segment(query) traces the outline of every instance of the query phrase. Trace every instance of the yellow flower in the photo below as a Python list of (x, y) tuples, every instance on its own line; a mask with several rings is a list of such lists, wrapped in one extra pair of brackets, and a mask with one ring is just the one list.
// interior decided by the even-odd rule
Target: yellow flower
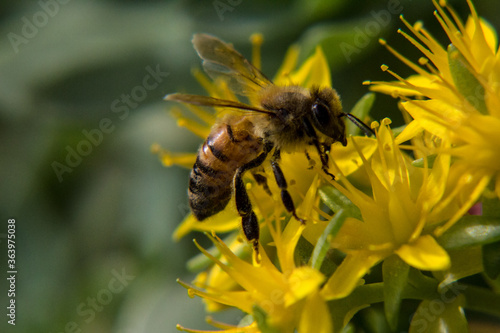
[[(238, 257), (216, 236), (209, 236), (212, 241), (225, 259), (226, 263), (214, 256), (197, 244), (198, 248), (222, 270), (240, 288), (233, 290), (228, 290), (223, 286), (218, 286), (205, 284), (198, 280), (194, 286), (181, 282), (183, 286), (187, 288), (190, 295), (196, 295), (212, 302), (237, 308), (253, 316), (253, 323), (247, 327), (231, 328), (222, 332), (259, 332), (256, 327), (266, 327), (277, 332), (294, 332), (296, 328), (300, 328), (298, 332), (330, 332), (332, 327), (331, 318), (326, 302), (319, 294), (319, 289), (325, 278), (320, 272), (308, 266), (295, 266), (293, 251), (305, 226), (292, 218), (282, 232), (280, 223), (274, 228), (268, 223), (277, 252), (278, 260), (278, 266), (273, 263), (261, 245), (261, 261), (259, 265), (254, 265)], [(191, 330), (177, 326), (189, 332), (199, 332)]]
[(435, 15), (451, 42), (447, 48), (442, 47), (419, 22), (412, 26), (402, 19), (409, 30), (415, 35), (416, 39), (401, 31), (398, 31), (424, 54), (418, 65), (410, 61), (384, 42), (380, 41), (392, 53), (417, 73), (407, 79), (403, 79), (383, 65), (383, 70), (389, 71), (400, 82), (366, 82), (375, 85), (370, 89), (402, 98), (402, 107), (414, 118), (397, 140), (398, 143), (414, 138), (424, 131), (451, 144), (449, 149), (442, 148), (434, 152), (446, 152), (457, 158), (451, 172), (458, 175), (458, 181), (462, 187), (462, 207), (446, 225), (436, 231), (436, 235), (440, 235), (458, 220), (475, 203), (491, 181), (495, 182), (496, 196), (500, 197), (500, 136), (498, 130), (500, 126), (500, 62), (497, 35), (493, 27), (478, 15), (471, 1), (468, 0), (471, 14), (465, 25), (460, 20), (454, 10), (443, 1), (434, 2), (437, 10)]
[[(376, 264), (393, 254), (397, 255), (408, 264), (418, 269), (434, 271), (447, 269), (450, 265), (450, 257), (430, 233), (438, 225), (450, 218), (458, 208), (453, 192), (447, 186), (450, 162), (450, 155), (442, 154), (436, 158), (432, 169), (413, 166), (409, 157), (400, 150), (389, 127), (390, 119), (384, 119), (377, 133), (377, 150), (369, 162), (360, 154), (364, 162), (364, 168), (370, 181), (372, 192), (370, 196), (355, 187), (343, 176), (339, 176), (341, 185), (336, 182), (330, 183), (343, 194), (360, 210), (360, 218), (348, 217), (337, 235), (331, 241), (332, 248), (338, 248), (347, 255), (343, 261), (324, 286), (321, 295), (327, 299), (345, 298), (360, 283), (360, 279)], [(336, 167), (340, 173), (342, 168)], [(357, 140), (353, 140), (355, 147)]]

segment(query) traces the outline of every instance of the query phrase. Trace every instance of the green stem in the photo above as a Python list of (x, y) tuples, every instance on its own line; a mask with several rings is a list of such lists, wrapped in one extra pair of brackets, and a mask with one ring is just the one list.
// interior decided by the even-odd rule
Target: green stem
[(347, 216), (344, 209), (340, 209), (333, 217), (318, 240), (310, 259), (310, 266), (315, 269), (320, 270), (327, 252), (330, 248), (330, 239), (334, 237), (338, 232), (342, 226)]

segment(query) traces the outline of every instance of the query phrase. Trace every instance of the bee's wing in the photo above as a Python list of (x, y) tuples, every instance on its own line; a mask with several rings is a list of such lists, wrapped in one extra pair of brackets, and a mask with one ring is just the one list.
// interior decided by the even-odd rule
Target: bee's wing
[(236, 93), (245, 95), (249, 95), (269, 85), (273, 84), (262, 72), (253, 65), (230, 45), (213, 36), (205, 34), (195, 34), (192, 40), (194, 47), (198, 54), (203, 60), (203, 66), (206, 73), (213, 79), (220, 77), (224, 78), (232, 90)]
[(218, 107), (223, 107), (246, 111), (251, 111), (260, 113), (273, 114), (274, 116), (274, 113), (264, 109), (245, 104), (240, 102), (215, 98), (207, 96), (194, 95), (188, 94), (174, 93), (166, 96), (164, 100), (174, 101), (184, 103), (197, 105), (201, 106)]

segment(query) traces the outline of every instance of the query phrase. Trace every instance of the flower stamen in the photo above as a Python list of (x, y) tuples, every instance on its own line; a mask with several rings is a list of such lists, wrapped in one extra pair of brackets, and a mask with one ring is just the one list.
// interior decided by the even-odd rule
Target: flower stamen
[(255, 33), (251, 35), (250, 40), (252, 44), (252, 63), (256, 68), (260, 70), (261, 68), (261, 46), (263, 42), (263, 35), (259, 33)]
[(379, 39), (379, 43), (382, 45), (397, 58), (421, 75), (426, 76), (432, 79), (432, 76), (427, 72), (404, 56), (389, 45), (387, 43), (384, 39)]

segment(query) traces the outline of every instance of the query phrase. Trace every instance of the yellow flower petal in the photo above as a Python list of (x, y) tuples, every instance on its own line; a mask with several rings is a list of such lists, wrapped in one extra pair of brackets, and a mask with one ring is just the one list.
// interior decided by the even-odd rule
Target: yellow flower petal
[[(252, 296), (260, 300), (266, 300), (273, 291), (283, 289), (282, 283), (283, 281), (281, 273), (277, 269), (269, 260), (266, 255), (265, 251), (261, 253), (262, 257), (262, 261), (260, 266), (255, 266), (239, 258), (217, 237), (210, 236), (211, 240), (221, 253), (227, 260), (228, 264), (226, 265), (211, 255), (204, 249), (195, 242), (198, 248), (209, 258), (213, 261), (239, 284), (243, 288), (253, 294)], [(266, 281), (265, 285), (262, 281)]]
[(299, 324), (298, 333), (332, 333), (333, 326), (329, 309), (325, 301), (320, 295), (319, 293), (315, 293), (310, 295), (306, 301), (303, 312), (302, 312)]
[[(371, 91), (383, 93), (394, 97), (405, 96), (420, 96), (424, 94), (416, 87), (424, 87), (428, 88), (439, 89), (439, 85), (434, 81), (436, 80), (420, 75), (414, 75), (407, 78), (406, 81), (409, 84), (405, 84), (398, 82), (370, 82), (370, 84), (376, 84), (369, 87)], [(413, 85), (416, 88), (412, 88)]]
[[(333, 248), (337, 248), (345, 252), (351, 250), (368, 250), (375, 244), (380, 244), (385, 242), (389, 242), (392, 240), (391, 236), (386, 229), (381, 227), (381, 223), (376, 222), (387, 218), (379, 213), (375, 206), (371, 211), (376, 216), (372, 216), (375, 223), (371, 223), (372, 219), (366, 221), (362, 221), (349, 217), (345, 220), (343, 225), (336, 237), (332, 240), (331, 244)], [(363, 211), (368, 211), (365, 204)], [(370, 213), (366, 213), (368, 216)]]
[(292, 83), (290, 78), (290, 74), (296, 67), (299, 54), (300, 50), (298, 46), (292, 45), (288, 50), (285, 56), (284, 61), (277, 73), (273, 81), (276, 85), (281, 86), (289, 85)]
[(366, 251), (357, 251), (350, 254), (348, 254), (341, 264), (325, 284), (321, 292), (324, 299), (329, 300), (342, 298), (348, 295), (353, 291), (355, 287), (362, 283), (360, 279), (377, 263), (383, 259), (389, 254), (382, 252), (378, 253)]
[(449, 268), (451, 263), (447, 253), (435, 240), (431, 235), (423, 235), (411, 243), (403, 244), (400, 248), (395, 251), (406, 263), (418, 269), (425, 270), (443, 270)]
[(297, 84), (307, 88), (310, 88), (314, 86), (331, 87), (331, 81), (330, 72), (326, 58), (320, 46), (318, 46), (315, 52), (312, 56), (308, 58), (298, 71), (290, 75), (291, 81), (295, 84)]
[[(291, 272), (295, 267), (294, 256), (297, 243), (300, 238), (302, 231), (305, 227), (301, 222), (296, 220), (295, 218), (290, 219), (283, 232), (279, 231), (273, 231), (273, 237), (275, 245), (276, 245), (278, 258), (282, 269), (285, 272)], [(271, 227), (268, 228), (272, 231)]]
[(424, 186), (425, 186), (420, 193), (420, 198), (417, 200), (421, 200), (423, 203), (421, 208), (426, 210), (436, 205), (441, 199), (446, 189), (446, 182), (441, 181), (448, 178), (451, 156), (446, 154), (441, 154), (436, 157), (434, 164), (430, 174), (428, 180)]
[[(482, 19), (477, 18), (470, 16), (466, 24), (466, 31), (468, 36), (472, 37), (471, 43), (475, 46), (470, 51), (473, 55), (477, 63), (479, 63), (490, 57), (494, 57), (494, 55), (497, 50), (497, 38), (495, 30), (493, 29), (491, 25)], [(477, 72), (481, 72), (481, 68), (477, 68)]]
[(450, 127), (458, 127), (468, 117), (459, 111), (450, 107), (450, 105), (440, 100), (427, 100), (425, 101), (411, 101), (402, 103), (402, 105), (407, 112), (415, 119), (419, 119), (419, 125), (438, 137), (446, 137)]
[[(490, 182), (492, 175), (483, 169), (479, 169), (476, 173), (472, 174), (464, 174), (465, 177), (461, 178), (457, 186), (468, 185), (473, 185), (471, 186), (463, 186), (467, 190), (463, 193), (465, 198), (464, 202), (460, 205), (459, 209), (456, 210), (454, 215), (443, 225), (435, 229), (434, 234), (438, 237), (444, 233), (447, 230), (463, 216), (474, 204), (478, 200), (480, 196), (484, 191)], [(462, 163), (455, 163), (454, 166), (460, 167)]]
[[(293, 218), (288, 223), (282, 233), (279, 229), (280, 225), (275, 228), (270, 225), (268, 227), (273, 237), (277, 252), (278, 257), (282, 271), (287, 272), (293, 271), (296, 267), (294, 258), (296, 245), (303, 231), (307, 226)], [(316, 196), (318, 181), (317, 182), (318, 176), (316, 175), (306, 195), (306, 197), (297, 211), (299, 216), (312, 216), (312, 207), (316, 200)], [(313, 221), (309, 221), (310, 225)]]
[(396, 144), (401, 144), (412, 139), (422, 132), (423, 130), (422, 126), (417, 122), (413, 121), (412, 120), (405, 128), (395, 139)]
[[(352, 143), (353, 138), (348, 138), (348, 142), (347, 146), (335, 145), (332, 146), (330, 154), (333, 159), (335, 159), (336, 164), (343, 174), (344, 176), (348, 176), (357, 170), (361, 167), (363, 163), (361, 158), (358, 152), (355, 147)], [(363, 155), (367, 159), (369, 159), (377, 149), (377, 142), (374, 138), (364, 137), (356, 137), (355, 139), (358, 146)]]
[[(192, 231), (221, 232), (226, 232), (238, 229), (241, 224), (241, 218), (232, 211), (227, 209), (208, 219), (201, 222), (196, 219), (192, 214), (189, 214), (183, 221), (175, 230), (173, 234), (173, 239), (178, 240), (187, 234)], [(228, 205), (234, 204), (232, 200), (231, 200)]]
[(248, 294), (244, 292), (239, 291), (209, 292), (203, 291), (191, 285), (180, 280), (176, 281), (187, 289), (190, 297), (198, 296), (204, 299), (226, 305), (236, 307), (240, 309), (249, 313), (252, 311), (252, 301)]
[(285, 295), (285, 305), (287, 307), (296, 302), (311, 294), (315, 293), (319, 286), (326, 278), (318, 271), (308, 266), (303, 266), (293, 270), (292, 274), (289, 276), (288, 281), (290, 292)]

